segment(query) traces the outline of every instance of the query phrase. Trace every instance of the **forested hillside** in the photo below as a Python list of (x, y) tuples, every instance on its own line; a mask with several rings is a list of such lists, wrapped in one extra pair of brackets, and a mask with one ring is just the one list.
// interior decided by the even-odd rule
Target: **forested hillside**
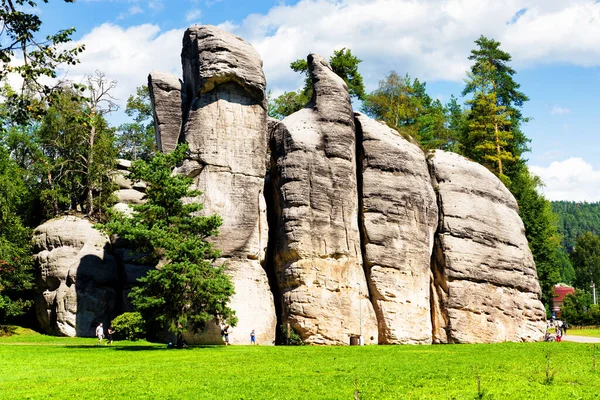
[(584, 233), (589, 231), (596, 235), (600, 235), (600, 202), (594, 203), (580, 203), (568, 201), (552, 201), (552, 207), (553, 211), (558, 217), (558, 228), (559, 232), (562, 237), (562, 245), (565, 250), (570, 253), (573, 251), (577, 238)]

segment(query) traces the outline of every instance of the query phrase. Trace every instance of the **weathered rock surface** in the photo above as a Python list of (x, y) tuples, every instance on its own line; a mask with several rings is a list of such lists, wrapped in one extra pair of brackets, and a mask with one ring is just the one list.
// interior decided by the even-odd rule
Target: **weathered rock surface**
[(274, 258), (283, 304), (283, 320), (290, 323), (306, 342), (316, 344), (348, 344), (351, 336), (362, 334), (366, 343), (377, 343), (377, 321), (368, 296), (368, 290), (362, 265), (358, 216), (358, 201), (356, 170), (354, 117), (346, 85), (331, 69), (327, 61), (320, 56), (312, 54), (307, 57), (314, 88), (312, 100), (307, 107), (289, 116), (274, 126), (272, 150), (273, 157), (271, 175), (276, 194), (275, 204), (277, 219), (277, 230), (273, 237), (276, 242)]
[[(263, 267), (268, 238), (264, 189), (265, 163), (267, 148), (267, 122), (265, 84), (261, 59), (251, 45), (237, 37), (211, 26), (189, 28), (184, 35), (182, 59), (187, 102), (185, 123), (183, 131), (185, 140), (190, 146), (191, 156), (177, 171), (194, 178), (195, 187), (203, 193), (198, 200), (204, 204), (203, 214), (208, 215), (216, 213), (224, 219), (218, 236), (212, 239), (223, 258), (217, 261), (227, 263), (227, 272), (232, 278), (236, 292), (230, 304), (237, 314), (238, 324), (230, 336), (231, 343), (247, 344), (252, 328), (256, 331), (257, 339), (263, 344), (273, 344), (275, 339), (276, 321), (274, 302), (266, 273)], [(212, 328), (190, 340), (206, 343), (221, 343), (220, 330)]]
[(502, 182), (484, 167), (453, 153), (437, 151), (429, 161), (434, 185), (438, 193), (440, 219), (433, 260), (434, 284), (434, 309), (432, 314), (434, 342), (443, 343), (471, 343), (513, 341), (536, 341), (543, 337), (545, 326), (545, 312), (540, 300), (541, 294), (534, 262), (527, 242), (515, 199)]
[(379, 325), (379, 343), (389, 344), (406, 343), (432, 343), (430, 304), (430, 265), (433, 242), (438, 220), (437, 204), (424, 154), (420, 148), (404, 139), (396, 131), (357, 112), (356, 119), (359, 142), (359, 163), (362, 194), (362, 212), (364, 259), (371, 297)]
[(118, 296), (116, 289), (118, 282), (117, 266), (114, 259), (109, 253), (109, 240), (106, 235), (93, 228), (89, 221), (73, 216), (67, 216), (50, 220), (35, 229), (33, 238), (35, 267), (37, 283), (36, 313), (42, 329), (45, 333), (68, 336), (93, 336), (97, 324), (101, 322), (108, 323), (113, 316)]
[(156, 140), (159, 151), (166, 152), (170, 152), (176, 148), (180, 137), (182, 122), (182, 84), (178, 78), (171, 74), (164, 72), (152, 71), (148, 77), (148, 84), (151, 102), (153, 107), (156, 132)]

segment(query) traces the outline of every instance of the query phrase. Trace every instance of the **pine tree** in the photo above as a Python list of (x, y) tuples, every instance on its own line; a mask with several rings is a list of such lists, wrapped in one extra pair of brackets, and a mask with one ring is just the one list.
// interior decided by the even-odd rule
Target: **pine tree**
[[(512, 78), (516, 72), (509, 64), (512, 58), (510, 54), (500, 49), (500, 42), (480, 36), (475, 42), (479, 48), (472, 50), (468, 59), (474, 61), (465, 87), (463, 91), (463, 96), (473, 94), (471, 106), (479, 106), (478, 114), (472, 117), (481, 117), (481, 112), (485, 111), (496, 114), (497, 124), (494, 128), (498, 133), (494, 132), (494, 140), (488, 140), (488, 144), (479, 149), (475, 147), (482, 144), (477, 141), (478, 137), (469, 135), (471, 127), (467, 125), (462, 139), (461, 152), (470, 158), (488, 165), (495, 164), (494, 169), (498, 174), (510, 179), (520, 172), (521, 167), (526, 165), (522, 155), (529, 150), (528, 145), (530, 141), (521, 130), (521, 124), (527, 122), (528, 118), (523, 117), (521, 108), (525, 102), (529, 100), (527, 96), (519, 90), (521, 86)], [(495, 97), (475, 99), (477, 92), (481, 92), (482, 79), (489, 86), (486, 93), (494, 93)], [(494, 148), (496, 153), (492, 158), (483, 158), (483, 155), (490, 155)], [(483, 121), (474, 121), (478, 130)], [(495, 103), (496, 107), (491, 107), (491, 103)]]
[(468, 74), (467, 86), (472, 88), (473, 98), (466, 102), (470, 108), (467, 119), (468, 130), (466, 140), (463, 144), (464, 152), (476, 160), (494, 170), (499, 177), (504, 178), (503, 161), (516, 161), (515, 156), (507, 150), (508, 143), (513, 137), (510, 130), (511, 120), (506, 106), (499, 104), (498, 97), (495, 66), (487, 60), (481, 60), (473, 72)]
[(140, 160), (133, 163), (129, 177), (135, 182), (142, 181), (147, 184), (145, 204), (134, 206), (134, 214), (130, 217), (117, 213), (112, 215), (108, 223), (99, 227), (130, 242), (138, 254), (144, 254), (139, 260), (144, 263), (159, 266), (140, 279), (130, 295), (134, 306), (151, 326), (158, 329), (168, 329), (172, 332), (179, 332), (189, 326), (196, 330), (202, 330), (209, 321), (217, 320), (233, 326), (237, 320), (235, 313), (227, 304), (234, 291), (233, 285), (223, 266), (213, 265), (220, 253), (206, 239), (217, 234), (222, 219), (216, 215), (205, 217), (195, 215), (203, 206), (198, 203), (184, 204), (183, 199), (197, 196), (201, 193), (188, 189), (193, 179), (172, 172), (174, 167), (183, 161), (189, 146), (181, 144), (170, 154), (158, 153), (148, 161)]

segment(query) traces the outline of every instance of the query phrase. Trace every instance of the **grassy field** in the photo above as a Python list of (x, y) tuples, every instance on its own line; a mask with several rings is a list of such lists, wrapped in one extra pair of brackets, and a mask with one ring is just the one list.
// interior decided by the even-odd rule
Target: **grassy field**
[[(117, 342), (112, 346), (97, 346), (94, 338), (54, 338), (20, 330), (20, 334), (0, 339), (0, 399), (107, 399), (130, 398), (165, 399), (495, 399), (587, 399), (600, 398), (600, 373), (593, 370), (594, 345), (573, 343), (507, 343), (488, 345), (391, 346), (341, 347), (270, 347), (232, 346), (199, 347), (177, 350), (146, 342)], [(478, 393), (478, 375), (481, 389)]]
[(567, 332), (568, 335), (578, 336), (593, 337), (600, 338), (600, 329), (568, 329)]

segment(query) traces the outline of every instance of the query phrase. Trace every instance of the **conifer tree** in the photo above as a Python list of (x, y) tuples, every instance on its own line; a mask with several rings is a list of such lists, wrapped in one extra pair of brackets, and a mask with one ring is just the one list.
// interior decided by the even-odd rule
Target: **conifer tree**
[(203, 208), (199, 203), (185, 204), (181, 199), (199, 196), (199, 192), (189, 189), (192, 179), (172, 172), (175, 166), (182, 162), (188, 149), (187, 145), (181, 144), (171, 154), (158, 153), (148, 161), (140, 160), (133, 163), (129, 177), (135, 182), (142, 181), (147, 184), (145, 204), (134, 206), (134, 213), (129, 217), (119, 213), (113, 213), (108, 223), (99, 227), (130, 242), (138, 254), (143, 254), (139, 261), (151, 265), (157, 265), (157, 269), (151, 271), (144, 277), (138, 280), (139, 284), (130, 294), (134, 306), (152, 327), (178, 333), (189, 326), (196, 330), (202, 330), (208, 322), (215, 320), (234, 326), (237, 320), (235, 313), (227, 304), (234, 291), (233, 285), (223, 266), (214, 265), (219, 253), (207, 239), (217, 234), (222, 219), (216, 215), (206, 217), (195, 214)]

